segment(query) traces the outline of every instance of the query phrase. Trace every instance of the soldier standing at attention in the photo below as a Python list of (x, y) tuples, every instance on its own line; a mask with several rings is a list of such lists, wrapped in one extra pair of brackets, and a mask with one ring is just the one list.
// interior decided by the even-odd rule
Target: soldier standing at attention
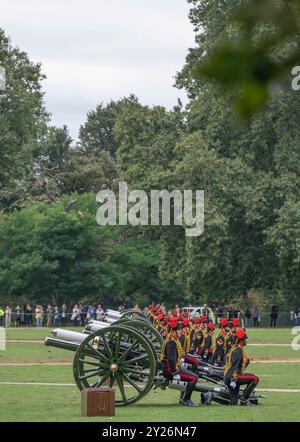
[(170, 381), (178, 381), (187, 382), (186, 388), (180, 398), (180, 405), (193, 407), (198, 406), (191, 401), (191, 397), (198, 379), (195, 373), (191, 372), (180, 366), (180, 359), (185, 356), (178, 337), (178, 318), (171, 318), (169, 325), (169, 332), (162, 346), (161, 353), (161, 360), (163, 376)]

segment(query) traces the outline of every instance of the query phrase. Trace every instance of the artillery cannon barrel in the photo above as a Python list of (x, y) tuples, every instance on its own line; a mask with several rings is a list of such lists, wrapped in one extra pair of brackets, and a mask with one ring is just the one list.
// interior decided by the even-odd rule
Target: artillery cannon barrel
[[(79, 335), (81, 340), (78, 339), (77, 341), (72, 341), (65, 339), (52, 338), (46, 337), (44, 341), (45, 345), (63, 349), (72, 351), (76, 352), (76, 351), (83, 340), (87, 338), (87, 335), (82, 333), (76, 333)], [(122, 342), (120, 345), (121, 350), (126, 351), (131, 345), (132, 344), (126, 342)], [(134, 349), (130, 351), (129, 356), (133, 358), (133, 357), (137, 357), (141, 355), (140, 354), (137, 350)], [(100, 344), (99, 345), (99, 349), (103, 350), (103, 343), (102, 343)], [(63, 329), (60, 331), (64, 332), (67, 331)], [(114, 348), (111, 349), (114, 350)], [(72, 332), (75, 333), (77, 332)]]
[(60, 340), (66, 341), (77, 342), (79, 343), (86, 339), (86, 334), (82, 333), (58, 328), (59, 329), (55, 329), (51, 330), (52, 335), (56, 338)]
[(89, 324), (94, 324), (98, 325), (102, 327), (106, 327), (107, 326), (107, 322), (96, 320), (91, 320), (90, 319)]
[(108, 325), (112, 324), (118, 320), (120, 318), (112, 317), (106, 317), (106, 320)]
[[(226, 387), (222, 387), (222, 386), (219, 387), (209, 386), (205, 384), (198, 382), (195, 386), (194, 392), (203, 392), (201, 393), (211, 392), (219, 393), (219, 394), (227, 396), (228, 395), (228, 391)], [(168, 388), (171, 389), (177, 390), (184, 391), (187, 385), (187, 382), (179, 380), (172, 380), (168, 382)], [(164, 378), (161, 378), (161, 383), (163, 379)], [(159, 378), (156, 379), (159, 380)]]
[[(226, 387), (217, 387), (209, 386), (206, 384), (196, 383), (194, 391), (197, 392), (203, 392), (201, 393), (214, 392), (223, 395), (225, 394), (227, 397), (228, 391)], [(168, 387), (168, 388), (183, 391), (185, 390), (187, 383), (188, 382), (178, 381), (170, 381)]]
[(110, 327), (111, 323), (101, 321), (97, 321), (93, 320), (89, 322), (87, 326), (86, 325), (87, 330), (96, 331), (101, 329), (102, 328)]
[(94, 332), (101, 329), (106, 328), (111, 324), (106, 323), (103, 326), (96, 323), (91, 322), (86, 326), (86, 330), (93, 332)]
[(111, 310), (112, 309), (107, 309), (106, 313), (104, 314), (107, 316), (113, 318), (119, 319), (122, 315), (119, 311)]
[(58, 339), (46, 337), (44, 343), (47, 347), (48, 346), (54, 347), (71, 351), (76, 352), (79, 346), (79, 343), (65, 341)]

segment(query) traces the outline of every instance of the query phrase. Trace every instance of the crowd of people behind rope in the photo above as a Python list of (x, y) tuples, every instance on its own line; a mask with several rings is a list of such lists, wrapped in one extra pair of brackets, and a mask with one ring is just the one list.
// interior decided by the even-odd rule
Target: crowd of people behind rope
[[(191, 397), (199, 378), (209, 371), (212, 375), (220, 377), (227, 388), (223, 392), (219, 389), (205, 392), (201, 394), (201, 403), (208, 405), (215, 402), (225, 405), (237, 405), (252, 406), (257, 404), (257, 399), (253, 394), (259, 380), (254, 374), (246, 373), (246, 369), (250, 361), (247, 356), (246, 347), (247, 336), (245, 328), (241, 325), (239, 317), (224, 318), (220, 316), (216, 327), (202, 311), (202, 315), (192, 316), (189, 311), (180, 311), (177, 307), (169, 313), (154, 305), (150, 305), (148, 309), (148, 316), (153, 325), (161, 334), (164, 338), (160, 356), (162, 372), (165, 382), (182, 382), (184, 387), (179, 400), (179, 405), (192, 407), (200, 405), (192, 402)], [(241, 392), (240, 386), (246, 386)]]
[[(102, 305), (91, 304), (87, 306), (78, 303), (71, 307), (64, 304), (60, 306), (55, 306), (48, 304), (46, 308), (39, 304), (34, 307), (29, 303), (21, 307), (18, 305), (13, 309), (9, 305), (4, 308), (0, 307), (0, 326), (10, 327), (13, 326), (40, 327), (44, 326), (48, 327), (57, 326), (65, 327), (70, 325), (84, 327), (87, 322), (93, 319), (102, 321), (105, 315), (105, 311)], [(247, 308), (242, 312), (239, 307), (231, 305), (225, 308), (220, 306), (213, 309), (208, 308), (205, 303), (201, 310), (205, 316), (207, 316), (209, 321), (215, 319), (218, 323), (222, 317), (226, 317), (229, 321), (233, 318), (242, 318), (246, 327), (252, 326), (259, 327), (261, 322), (261, 315), (259, 310), (255, 305), (253, 309)], [(270, 326), (276, 326), (279, 311), (277, 306), (273, 304), (270, 314)], [(295, 313), (291, 311), (291, 320), (295, 320), (295, 325), (300, 325), (300, 307)], [(148, 306), (142, 310), (137, 304), (132, 309), (134, 309), (147, 315), (148, 311)], [(167, 307), (164, 303), (154, 305), (165, 313), (167, 312)], [(125, 308), (121, 304), (117, 309), (121, 311)], [(179, 305), (176, 305), (175, 309), (179, 310)], [(214, 318), (210, 317), (213, 310)], [(193, 309), (191, 305), (187, 307)]]

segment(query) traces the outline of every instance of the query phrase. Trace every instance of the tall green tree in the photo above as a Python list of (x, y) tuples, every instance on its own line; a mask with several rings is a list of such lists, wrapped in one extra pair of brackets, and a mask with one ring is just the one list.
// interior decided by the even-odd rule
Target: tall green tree
[[(196, 46), (189, 51), (184, 68), (177, 76), (177, 86), (186, 88), (191, 100), (188, 106), (187, 118), (190, 132), (200, 132), (207, 148), (206, 159), (214, 154), (216, 161), (215, 171), (223, 185), (223, 208), (219, 206), (219, 200), (216, 194), (211, 200), (210, 195), (214, 190), (215, 179), (203, 185), (208, 196), (206, 218), (207, 226), (203, 237), (190, 242), (188, 250), (192, 257), (186, 264), (186, 278), (193, 280), (197, 268), (206, 264), (211, 271), (210, 250), (222, 242), (222, 260), (215, 268), (219, 270), (218, 282), (225, 287), (214, 287), (214, 271), (210, 272), (213, 279), (204, 289), (210, 298), (215, 290), (220, 294), (226, 294), (226, 286), (234, 297), (238, 292), (243, 293), (252, 288), (265, 290), (276, 295), (279, 285), (286, 290), (290, 289), (287, 277), (282, 280), (283, 270), (274, 235), (279, 235), (280, 216), (281, 212), (290, 199), (299, 199), (300, 139), (298, 130), (300, 95), (293, 91), (289, 82), (282, 83), (258, 112), (245, 120), (239, 119), (236, 113), (236, 90), (214, 81), (222, 76), (222, 61), (231, 68), (230, 74), (233, 82), (243, 80), (246, 86), (248, 79), (244, 64), (254, 60), (262, 70), (265, 66), (258, 56), (250, 60), (232, 56), (235, 50), (245, 44), (250, 45), (256, 50), (259, 41), (264, 41), (271, 25), (268, 14), (262, 15), (263, 1), (258, 12), (253, 10), (253, 20), (251, 26), (252, 40), (246, 20), (232, 21), (243, 2), (237, 0), (223, 1), (190, 0), (192, 6), (190, 17), (196, 32)], [(227, 213), (224, 233), (213, 235), (209, 219), (209, 210), (211, 201), (216, 214), (223, 217), (225, 207)], [(192, 158), (184, 146), (187, 157), (184, 163), (189, 173), (201, 158), (201, 143), (195, 140)], [(214, 61), (215, 75), (208, 76), (195, 74), (210, 57)], [(218, 49), (225, 41), (232, 52), (221, 60)], [(205, 178), (205, 161), (198, 177), (191, 174), (194, 180), (200, 182)], [(291, 253), (287, 251), (290, 262), (286, 259), (284, 269), (295, 268)], [(277, 8), (273, 16), (279, 17), (278, 12), (284, 7), (283, 2), (273, 2)], [(246, 16), (254, 2), (250, 1), (243, 3)], [(201, 271), (196, 285), (201, 286), (205, 279)], [(281, 50), (291, 48), (294, 43), (286, 41)], [(210, 244), (202, 249), (199, 245), (210, 237)], [(295, 285), (289, 300), (296, 296)], [(224, 267), (227, 261), (232, 263), (231, 269)], [(235, 188), (237, 193), (232, 202), (231, 197)], [(201, 257), (206, 248), (205, 264)], [(230, 274), (234, 276), (235, 282), (227, 279)], [(272, 231), (272, 243), (267, 239)], [(282, 26), (286, 18), (282, 17)], [(262, 25), (267, 20), (269, 25)]]
[(87, 193), (83, 195), (75, 194), (67, 196), (52, 204), (28, 204), (21, 210), (10, 214), (0, 215), (0, 299), (11, 304), (24, 300), (32, 302), (64, 302), (73, 303), (81, 300), (87, 302), (101, 302), (107, 306), (114, 306), (126, 302), (130, 306), (137, 302), (148, 303), (153, 298), (157, 300), (172, 296), (179, 290), (175, 283), (167, 284), (160, 278), (158, 265), (160, 244), (142, 237), (128, 236), (123, 228), (97, 225), (96, 218), (97, 205), (94, 194)]
[(6, 209), (6, 198), (12, 188), (18, 187), (18, 180), (22, 179), (32, 170), (33, 164), (33, 158), (32, 153), (39, 139), (45, 131), (46, 125), (48, 118), (43, 101), (43, 93), (41, 83), (44, 78), (39, 64), (32, 63), (26, 53), (17, 48), (12, 47), (9, 38), (5, 35), (4, 31), (0, 29), (0, 66), (5, 69), (6, 79), (6, 88), (0, 91), (0, 153), (1, 157), (0, 170), (0, 187), (1, 207)]
[(84, 125), (81, 126), (79, 132), (79, 147), (82, 153), (88, 156), (96, 156), (104, 151), (110, 154), (113, 159), (115, 159), (118, 146), (115, 138), (115, 134), (114, 130), (117, 118), (126, 104), (133, 103), (137, 103), (137, 99), (133, 94), (127, 98), (124, 98), (118, 101), (112, 101), (105, 105), (102, 103), (97, 106), (95, 110), (91, 111), (87, 114), (87, 120)]

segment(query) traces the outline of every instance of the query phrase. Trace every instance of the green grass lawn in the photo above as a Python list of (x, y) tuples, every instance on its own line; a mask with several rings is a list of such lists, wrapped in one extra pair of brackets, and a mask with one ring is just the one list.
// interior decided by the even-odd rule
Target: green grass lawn
[[(51, 337), (52, 336), (50, 332), (54, 327), (50, 328), (51, 329), (45, 328), (26, 328), (23, 327), (19, 328), (10, 328), (6, 329), (6, 338), (9, 339), (16, 340), (14, 339), (31, 340), (43, 340), (47, 336)], [(79, 332), (83, 331), (81, 327), (73, 328), (75, 327), (69, 327), (68, 330), (74, 330)]]
[[(174, 422), (195, 421), (199, 422), (240, 421), (254, 422), (259, 421), (273, 421), (277, 422), (290, 421), (300, 421), (300, 393), (289, 394), (285, 393), (268, 393), (267, 398), (261, 400), (261, 405), (254, 407), (225, 407), (214, 403), (210, 407), (204, 406), (197, 408), (183, 408), (178, 405), (178, 391), (152, 391), (142, 400), (138, 403), (129, 407), (117, 408), (115, 418), (81, 418), (80, 413), (80, 394), (76, 388), (72, 387), (24, 386), (1, 386), (1, 398), (0, 421), (61, 421), (136, 422), (140, 421), (155, 422), (164, 422), (169, 421)], [(194, 394), (194, 400), (199, 401), (199, 395)]]
[(41, 344), (29, 343), (7, 343), (5, 351), (0, 351), (0, 364), (7, 363), (34, 362), (34, 363), (57, 362), (71, 362), (73, 359), (75, 353), (68, 351), (46, 346), (42, 342)]
[(291, 347), (272, 347), (274, 346), (250, 347), (251, 346), (247, 347), (247, 352), (249, 357), (254, 359), (267, 359), (288, 358), (300, 358), (300, 350), (296, 351)]
[[(9, 366), (0, 366), (0, 380), (3, 382), (40, 382), (63, 383), (74, 383), (72, 368), (72, 364), (66, 366)], [(292, 363), (286, 364), (282, 363), (266, 364), (257, 363), (249, 366), (248, 371), (256, 374), (260, 379), (259, 388), (289, 388), (300, 389), (300, 363)]]
[(283, 328), (279, 329), (275, 328), (248, 328), (247, 330), (248, 340), (249, 343), (284, 343), (289, 344), (294, 337), (291, 332), (292, 332), (292, 328)]
[[(46, 346), (42, 343), (10, 343), (8, 342), (6, 346), (6, 351), (0, 351), (0, 364), (6, 363), (31, 362), (37, 363), (56, 362), (71, 362), (75, 353), (68, 351)], [(254, 359), (287, 358), (300, 358), (300, 351), (295, 351), (290, 347), (275, 347), (271, 346), (253, 347), (249, 346), (247, 350), (249, 357)]]

